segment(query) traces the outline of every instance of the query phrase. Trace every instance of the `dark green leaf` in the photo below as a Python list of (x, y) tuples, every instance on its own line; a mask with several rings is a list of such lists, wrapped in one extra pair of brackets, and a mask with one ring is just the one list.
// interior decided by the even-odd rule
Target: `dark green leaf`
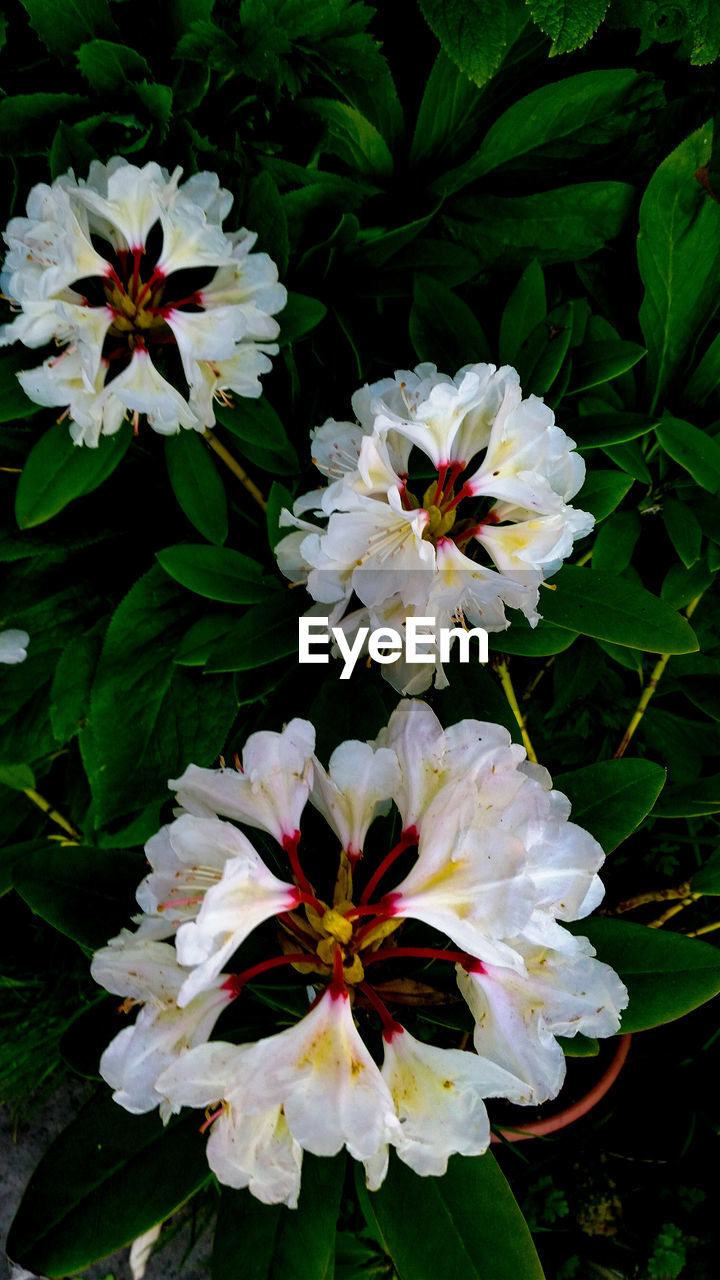
[(35, 778), (32, 770), (29, 765), (22, 763), (13, 765), (0, 763), (0, 785), (10, 789), (22, 791), (26, 789), (35, 787)]
[(559, 375), (570, 346), (573, 330), (573, 303), (567, 303), (553, 310), (532, 332), (524, 343), (517, 356), (517, 364), (524, 392), (544, 396), (552, 387)]
[(212, 1280), (238, 1280), (238, 1258), (243, 1257), (243, 1280), (330, 1280), (333, 1273), (336, 1227), (342, 1191), (345, 1157), (344, 1153), (332, 1159), (304, 1155), (300, 1199), (296, 1210), (262, 1204), (247, 1192), (238, 1192), (223, 1188), (213, 1249), (211, 1273)]
[(415, 279), (413, 304), (410, 314), (410, 337), (419, 360), (432, 362), (442, 371), (453, 374), (463, 365), (483, 361), (489, 358), (489, 348), (483, 331), (467, 304), (439, 281), (428, 276), (417, 275)]
[(591, 564), (593, 571), (604, 570), (613, 573), (621, 573), (630, 563), (641, 529), (641, 519), (637, 511), (630, 510), (614, 513), (603, 523), (596, 536)]
[(66, 93), (39, 92), (6, 97), (0, 100), (0, 152), (10, 155), (23, 156), (38, 154), (46, 150), (56, 129), (59, 118), (75, 115), (88, 103), (87, 97)]
[(49, 520), (74, 499), (90, 493), (107, 479), (125, 455), (133, 439), (132, 428), (127, 424), (112, 436), (101, 436), (97, 448), (74, 445), (64, 422), (52, 426), (35, 444), (27, 458), (18, 485), (15, 504), (16, 518), (20, 529), (30, 528)]
[(590, 512), (598, 522), (604, 519), (615, 510), (632, 486), (632, 478), (620, 471), (615, 471), (592, 469), (587, 473), (584, 485), (574, 500), (577, 506)]
[(388, 1174), (379, 1191), (367, 1197), (381, 1234), (382, 1241), (393, 1262), (401, 1280), (426, 1280), (430, 1277), (450, 1276), (457, 1280), (543, 1280), (543, 1272), (529, 1232), (511, 1190), (490, 1151), (480, 1158), (452, 1157), (445, 1177), (419, 1178), (393, 1154)]
[(720, 850), (716, 850), (703, 867), (696, 873), (691, 882), (691, 888), (693, 892), (711, 896), (720, 896)]
[(706, 943), (678, 934), (614, 919), (592, 918), (571, 925), (572, 932), (588, 937), (597, 951), (599, 959), (614, 968), (628, 988), (630, 1005), (622, 1015), (621, 1032), (632, 1032), (645, 1030), (682, 1017), (720, 992), (720, 952)]
[(54, 0), (20, 0), (28, 15), (31, 25), (51, 52), (68, 59), (80, 45), (96, 36), (112, 35), (115, 29), (111, 15), (108, 0), (64, 0), (61, 18), (59, 21), (57, 5)]
[(556, 590), (543, 592), (542, 612), (548, 621), (580, 633), (650, 652), (665, 653), (686, 653), (698, 650), (697, 640), (687, 621), (666, 603), (640, 587), (613, 574), (566, 564), (553, 579)]
[(324, 318), (327, 312), (326, 306), (318, 300), (299, 293), (289, 293), (286, 306), (279, 316), (280, 334), (278, 341), (281, 346), (296, 341), (318, 326)]
[(569, 3), (565, 0), (526, 0), (534, 21), (553, 42), (550, 52), (551, 56), (568, 52), (578, 48), (586, 43), (594, 34), (605, 16), (611, 0), (577, 0), (573, 3)]
[(199, 1134), (196, 1112), (164, 1129), (157, 1115), (131, 1116), (105, 1095), (91, 1099), (48, 1149), (29, 1182), (9, 1233), (7, 1247), (15, 1263), (54, 1279), (67, 1276), (126, 1245), (171, 1214), (207, 1181), (209, 1175), (205, 1153), (205, 1139)]
[(637, 413), (612, 411), (605, 413), (587, 413), (578, 418), (563, 421), (563, 428), (577, 443), (579, 449), (597, 448), (633, 440), (647, 433), (658, 424), (658, 418)]
[(226, 637), (210, 650), (206, 668), (210, 672), (230, 672), (251, 670), (297, 653), (298, 645), (297, 617), (305, 602), (296, 600), (297, 593), (286, 591), (266, 602), (248, 609)]
[(663, 503), (663, 521), (669, 537), (676, 551), (686, 568), (691, 568), (697, 561), (701, 555), (702, 533), (701, 527), (690, 504), (681, 502), (672, 497), (666, 497)]
[(376, 127), (356, 108), (346, 103), (330, 99), (317, 99), (304, 103), (326, 123), (329, 137), (326, 146), (359, 174), (370, 177), (388, 178), (393, 172), (393, 158), (386, 142)]
[(444, 50), (476, 85), (481, 86), (486, 83), (498, 68), (509, 46), (519, 33), (526, 19), (521, 6), (510, 2), (499, 5), (491, 0), (419, 0), (422, 13)]
[(710, 777), (702, 778), (689, 785), (674, 785), (667, 788), (657, 809), (657, 816), (665, 818), (680, 818), (702, 816), (720, 812), (720, 774)]
[(547, 314), (547, 304), (545, 284), (542, 270), (537, 262), (533, 261), (526, 268), (509, 298), (501, 318), (499, 337), (499, 362), (513, 364), (521, 348), (530, 335), (545, 318)]
[(620, 341), (600, 341), (590, 343), (582, 347), (574, 361), (571, 391), (575, 393), (603, 384), (616, 378), (637, 364), (646, 354), (646, 349), (632, 342)]
[(256, 561), (232, 549), (192, 544), (180, 544), (156, 553), (156, 558), (169, 575), (188, 589), (204, 597), (226, 603), (246, 604), (259, 602), (265, 598), (275, 585), (274, 581), (262, 578), (262, 566)]
[(576, 634), (561, 627), (556, 627), (542, 619), (533, 630), (519, 614), (511, 614), (512, 623), (507, 631), (489, 634), (489, 647), (491, 651), (521, 656), (547, 656), (565, 651), (576, 640)]
[(17, 373), (27, 367), (30, 360), (26, 348), (19, 348), (8, 354), (4, 354), (0, 360), (0, 424), (17, 420), (23, 420), (40, 412), (41, 406), (30, 401), (17, 379)]
[(205, 447), (194, 431), (185, 430), (165, 439), (165, 455), (171, 485), (180, 506), (190, 522), (210, 542), (222, 544), (228, 535), (227, 499), (223, 482)]
[(485, 194), (481, 196), (466, 196), (453, 202), (452, 216), (447, 218), (447, 224), (453, 237), (478, 254), (481, 264), (499, 269), (523, 269), (533, 257), (542, 265), (582, 259), (594, 253), (618, 235), (630, 213), (634, 192), (628, 184), (608, 181), (581, 183), (520, 197), (508, 197)]
[(708, 434), (689, 423), (675, 418), (664, 418), (656, 429), (656, 435), (662, 447), (669, 456), (687, 470), (700, 485), (711, 493), (717, 493), (720, 489), (720, 444)]
[(270, 173), (264, 170), (250, 184), (245, 206), (245, 224), (258, 232), (258, 240), (257, 249), (268, 253), (277, 265), (281, 278), (287, 269), (289, 250), (288, 228), (286, 216), (276, 183)]
[(77, 61), (80, 70), (93, 88), (101, 93), (109, 93), (123, 89), (128, 81), (143, 80), (150, 76), (150, 67), (143, 57), (133, 49), (121, 44), (101, 39), (95, 39), (81, 45), (77, 52)]
[(646, 292), (640, 311), (640, 322), (648, 352), (647, 375), (654, 406), (662, 396), (668, 385), (683, 369), (696, 338), (702, 331), (718, 305), (717, 277), (720, 266), (720, 207), (696, 179), (696, 171), (708, 162), (712, 141), (712, 128), (708, 125), (692, 134), (663, 161), (650, 180), (640, 207), (640, 228), (638, 240), (638, 264)]
[(629, 836), (652, 810), (664, 786), (666, 770), (647, 759), (623, 759), (599, 762), (568, 773), (559, 774), (553, 778), (554, 787), (568, 796), (572, 804), (572, 821), (589, 830), (608, 855)]
[(141, 852), (118, 849), (107, 851), (92, 847), (53, 844), (28, 854), (16, 865), (13, 886), (33, 911), (57, 929), (82, 945), (94, 948), (101, 946), (127, 924), (133, 912), (135, 891), (143, 873), (144, 859)]

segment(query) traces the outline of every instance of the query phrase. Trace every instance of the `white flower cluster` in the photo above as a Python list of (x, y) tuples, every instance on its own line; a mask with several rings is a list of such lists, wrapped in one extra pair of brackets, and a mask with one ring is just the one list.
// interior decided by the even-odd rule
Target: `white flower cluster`
[(12, 218), (4, 234), (9, 249), (0, 278), (0, 289), (21, 311), (14, 321), (0, 329), (0, 345), (20, 341), (34, 349), (53, 342), (64, 349), (18, 377), (27, 395), (38, 404), (65, 408), (74, 442), (97, 447), (100, 435), (117, 432), (125, 416), (145, 415), (152, 429), (167, 435), (186, 427), (200, 431), (214, 424), (213, 399), (231, 391), (254, 398), (261, 394), (260, 375), (270, 370), (279, 328), (272, 316), (286, 304), (286, 289), (278, 283), (276, 266), (265, 253), (251, 253), (257, 235), (244, 229), (229, 234), (221, 228), (233, 200), (211, 172), (197, 173), (179, 186), (180, 168), (171, 175), (154, 162), (139, 168), (118, 157), (105, 164), (93, 161), (86, 181), (77, 181), (71, 171), (51, 183), (34, 186), (27, 200), (27, 217)]
[[(593, 516), (567, 504), (582, 486), (586, 469), (573, 441), (555, 424), (553, 412), (535, 395), (523, 399), (516, 370), (481, 363), (463, 368), (453, 378), (437, 372), (435, 365), (424, 364), (359, 390), (351, 400), (357, 422), (328, 421), (313, 433), (313, 462), (331, 483), (298, 498), (291, 513), (283, 510), (280, 524), (296, 526), (275, 548), (280, 568), (291, 581), (305, 583), (313, 599), (330, 609), (330, 622), (353, 636), (361, 626), (393, 628), (402, 634), (407, 616), (435, 618), (437, 627), (470, 626), (496, 632), (509, 626), (504, 606), (519, 609), (535, 626), (540, 583), (559, 568), (577, 539), (592, 530)], [(433, 666), (412, 666), (400, 660), (382, 673), (402, 693), (417, 694), (430, 686)], [(414, 445), (423, 454), (426, 484), (428, 461), (435, 473), (420, 498), (409, 487), (409, 459)], [(448, 683), (438, 659), (434, 674), (438, 688)], [(328, 519), (322, 528), (304, 518), (308, 512)]]
[[(566, 1064), (557, 1036), (614, 1034), (628, 996), (617, 975), (561, 923), (586, 916), (600, 902), (602, 850), (588, 833), (568, 820), (570, 803), (500, 726), (466, 719), (446, 731), (422, 701), (401, 702), (376, 742), (342, 742), (325, 769), (314, 756), (315, 731), (308, 721), (294, 720), (280, 733), (261, 731), (249, 737), (238, 770), (189, 767), (173, 786), (182, 810), (146, 847), (151, 870), (140, 886), (136, 932), (125, 931), (94, 956), (92, 971), (98, 983), (140, 1008), (136, 1021), (118, 1034), (102, 1056), (101, 1071), (121, 1105), (138, 1114), (159, 1106), (164, 1118), (184, 1106), (207, 1108), (208, 1162), (220, 1181), (271, 1203), (298, 1204), (303, 1150), (329, 1157), (344, 1147), (364, 1164), (371, 1189), (384, 1180), (390, 1145), (417, 1174), (442, 1176), (451, 1153), (482, 1154), (491, 1140), (485, 1098), (533, 1104), (558, 1094)], [(291, 1026), (251, 1043), (208, 1040), (217, 1020), (253, 981), (287, 964), (296, 971), (299, 990), (314, 996), (307, 1013)], [(415, 1018), (420, 991), (435, 999), (444, 961), (454, 965), (460, 997), (445, 986), (444, 1000), (464, 998), (474, 1021), (474, 1049), (429, 1044), (411, 1033), (386, 1006), (394, 1003)], [(400, 815), (400, 838), (367, 869), (363, 851), (371, 824), (393, 804)], [(314, 836), (306, 853), (299, 827), (308, 801), (326, 821), (341, 850), (334, 856)], [(235, 822), (271, 836), (274, 871)], [(253, 932), (252, 965), (235, 973), (233, 956)], [(403, 978), (403, 963), (422, 967), (423, 984)], [(258, 943), (264, 938), (270, 954), (258, 962)]]

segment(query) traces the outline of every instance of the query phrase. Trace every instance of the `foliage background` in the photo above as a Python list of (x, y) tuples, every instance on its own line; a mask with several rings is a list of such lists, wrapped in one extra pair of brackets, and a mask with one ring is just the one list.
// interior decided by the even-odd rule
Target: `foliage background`
[[(714, 141), (720, 20), (712, 3), (557, 3), (553, 0), (399, 0), (373, 7), (351, 0), (155, 0), (72, 0), (22, 0), (0, 17), (2, 221), (22, 210), (30, 186), (113, 155), (216, 171), (236, 198), (229, 224), (255, 228), (291, 293), (265, 398), (220, 411), (217, 435), (268, 498), (266, 515), (198, 437), (124, 433), (95, 452), (73, 449), (65, 426), (24, 399), (13, 374), (38, 360), (14, 348), (0, 356), (3, 509), (0, 625), (30, 632), (29, 659), (0, 677), (0, 852), (3, 1051), (0, 1094), (21, 1118), (66, 1069), (92, 1078), (114, 1014), (88, 979), (87, 954), (125, 923), (143, 866), (142, 843), (170, 813), (165, 781), (189, 763), (231, 758), (251, 731), (306, 714), (318, 725), (321, 756), (346, 736), (373, 736), (396, 701), (374, 671), (341, 685), (334, 667), (298, 669), (293, 656), (301, 593), (284, 590), (271, 555), (280, 506), (312, 483), (307, 432), (327, 416), (346, 417), (354, 388), (427, 358), (447, 372), (482, 358), (518, 366), (525, 390), (544, 395), (586, 456), (589, 480), (578, 499), (600, 522), (543, 598), (546, 621), (533, 633), (516, 622), (491, 645), (510, 658), (510, 672), (537, 754), (610, 854), (602, 952), (632, 983), (631, 1026), (654, 1026), (698, 1006), (720, 987), (713, 926), (720, 865), (714, 852), (720, 803), (720, 646), (715, 578), (720, 564), (720, 203), (720, 163)], [(712, 1275), (713, 1225), (703, 1164), (718, 1128), (718, 1048), (711, 1005), (635, 1038), (630, 1060), (609, 1100), (559, 1137), (509, 1147), (499, 1159), (526, 1214), (548, 1277)], [(337, 1212), (336, 1276), (392, 1275), (423, 1280), (428, 1248), (450, 1249), (437, 1195), (476, 1206), (475, 1227), (455, 1223), (462, 1254), (453, 1275), (540, 1275), (532, 1254), (511, 1258), (502, 1235), (481, 1226), (513, 1208), (492, 1174), (455, 1162), (443, 1189), (400, 1173), (374, 1208), (332, 1162), (310, 1167), (303, 1214), (294, 1218), (222, 1196), (212, 1280), (233, 1276), (235, 1249), (253, 1240), (257, 1276), (329, 1276)], [(77, 1270), (166, 1215), (204, 1182), (204, 1164), (189, 1158), (193, 1128), (176, 1126), (163, 1149), (155, 1120), (129, 1121), (101, 1091), (22, 1208), (10, 1243), (13, 1256), (54, 1276)], [(445, 724), (470, 713), (520, 731), (493, 670), (456, 667), (449, 690), (430, 697)], [(68, 1171), (101, 1131), (135, 1176), (99, 1190)], [(673, 654), (623, 761), (608, 766), (660, 654)], [(595, 1057), (571, 1060), (564, 1102), (581, 1095), (601, 1071)], [(669, 892), (636, 909), (637, 930), (618, 934), (613, 909), (637, 895)], [(205, 1185), (185, 1214), (212, 1230), (219, 1196)], [(428, 1227), (422, 1246), (398, 1237), (397, 1206)], [(68, 1190), (55, 1233), (38, 1224), (61, 1186)], [(75, 837), (40, 810), (38, 796), (65, 816)], [(694, 639), (681, 613), (698, 598)], [(648, 930), (671, 904), (680, 909), (660, 930)], [(707, 941), (685, 944), (678, 934), (706, 929)], [(114, 1237), (98, 1229), (111, 1204)], [(185, 1176), (168, 1187), (174, 1162)]]

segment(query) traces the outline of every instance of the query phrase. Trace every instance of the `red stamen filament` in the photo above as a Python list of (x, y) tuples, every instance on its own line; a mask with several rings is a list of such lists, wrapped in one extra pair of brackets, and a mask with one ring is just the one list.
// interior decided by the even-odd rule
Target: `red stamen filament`
[(468, 484), (466, 483), (448, 504), (445, 509), (445, 514), (446, 514), (453, 510), (464, 498), (472, 496), (472, 492)]
[(387, 947), (380, 950), (363, 960), (364, 966), (381, 961), (397, 958), (416, 958), (437, 959), (460, 964), (469, 972), (485, 972), (485, 968), (480, 961), (464, 952), (456, 950), (445, 950), (426, 947)]
[(144, 251), (143, 249), (133, 249), (133, 259), (134, 263), (132, 281), (132, 292), (137, 295), (140, 273), (140, 261)]
[(206, 1119), (200, 1128), (198, 1133), (203, 1134), (210, 1128), (213, 1123), (225, 1110), (225, 1105), (223, 1102), (216, 1111), (209, 1115), (206, 1115)]
[(359, 989), (380, 1016), (383, 1028), (383, 1037), (389, 1041), (398, 1033), (405, 1029), (392, 1016), (384, 1003), (378, 995), (366, 982), (359, 983)]
[(439, 506), (440, 502), (445, 486), (448, 469), (448, 463), (441, 463), (438, 467), (438, 480), (432, 505)]
[(283, 836), (282, 846), (288, 855), (295, 879), (303, 893), (314, 897), (311, 884), (303, 872), (299, 859), (298, 848), (301, 836), (300, 831), (296, 830), (292, 836), (288, 835)]
[(274, 968), (290, 964), (313, 964), (317, 963), (317, 957), (303, 953), (289, 953), (280, 956), (276, 956), (261, 962), (236, 975), (229, 975), (221, 988), (232, 993), (232, 998), (236, 998), (241, 992), (245, 985), (259, 975)]
[(394, 861), (407, 849), (418, 842), (419, 834), (416, 828), (412, 826), (402, 833), (400, 840), (389, 852), (381, 862), (371, 877), (361, 896), (360, 902), (364, 904), (368, 902), (377, 885)]
[(333, 976), (329, 988), (332, 995), (337, 996), (346, 993), (346, 985), (344, 977), (343, 964), (343, 953), (340, 947), (336, 944), (333, 960)]

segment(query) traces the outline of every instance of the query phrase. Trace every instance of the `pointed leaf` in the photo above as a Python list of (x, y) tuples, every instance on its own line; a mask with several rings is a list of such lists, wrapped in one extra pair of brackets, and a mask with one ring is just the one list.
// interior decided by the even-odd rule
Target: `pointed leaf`
[(697, 650), (698, 642), (687, 620), (666, 603), (633, 583), (611, 573), (566, 564), (553, 579), (554, 591), (543, 591), (542, 614), (547, 620), (559, 626), (615, 643), (657, 653), (689, 653)]
[(65, 422), (53, 426), (37, 441), (27, 458), (17, 488), (15, 506), (16, 519), (21, 529), (31, 528), (52, 518), (74, 499), (90, 493), (106, 480), (119, 464), (130, 446), (133, 438), (131, 427), (127, 424), (112, 436), (101, 436), (97, 448), (73, 445)]
[(646, 759), (623, 759), (599, 762), (571, 772), (556, 775), (553, 780), (554, 787), (568, 797), (572, 804), (571, 821), (590, 831), (607, 855), (631, 834), (652, 810), (665, 783), (666, 769)]

